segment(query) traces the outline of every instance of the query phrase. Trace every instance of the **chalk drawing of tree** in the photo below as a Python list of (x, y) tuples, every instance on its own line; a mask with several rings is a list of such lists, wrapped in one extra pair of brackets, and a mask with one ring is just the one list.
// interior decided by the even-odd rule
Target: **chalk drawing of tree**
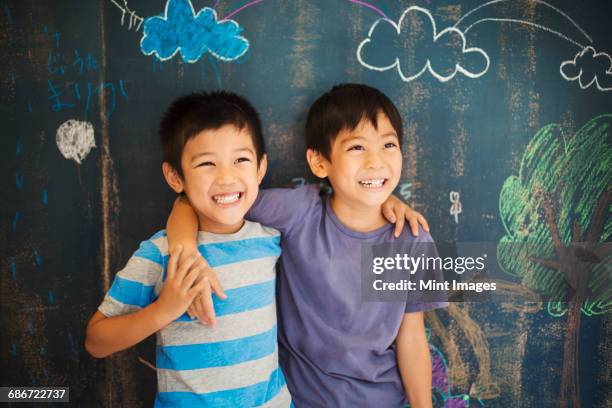
[(501, 191), (499, 201), (500, 215), (505, 228), (505, 235), (498, 244), (498, 261), (503, 271), (521, 278), (522, 284), (550, 297), (548, 312), (555, 317), (568, 316), (564, 344), (564, 358), (560, 394), (560, 406), (580, 407), (579, 368), (578, 349), (581, 317), (605, 314), (612, 309), (612, 256), (609, 242), (612, 235), (612, 113), (593, 118), (570, 138), (565, 138), (559, 125), (551, 124), (538, 131), (524, 151), (518, 177), (512, 176), (506, 179)]

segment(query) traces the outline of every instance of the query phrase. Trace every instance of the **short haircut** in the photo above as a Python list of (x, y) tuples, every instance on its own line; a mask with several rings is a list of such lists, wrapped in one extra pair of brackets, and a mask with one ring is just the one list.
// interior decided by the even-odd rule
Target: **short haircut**
[(159, 132), (164, 161), (169, 163), (178, 173), (183, 178), (183, 173), (181, 165), (181, 159), (185, 144), (193, 137), (206, 130), (215, 130), (227, 125), (232, 125), (241, 130), (246, 128), (249, 132), (255, 149), (258, 166), (265, 152), (265, 148), (259, 115), (252, 105), (244, 98), (236, 94), (223, 91), (193, 93), (180, 97), (173, 101), (162, 117), (159, 128)]
[(305, 134), (307, 147), (322, 154), (326, 159), (330, 160), (331, 148), (336, 137), (343, 130), (353, 131), (363, 119), (367, 118), (377, 130), (377, 115), (380, 111), (386, 115), (397, 134), (401, 147), (403, 131), (402, 120), (396, 107), (386, 95), (377, 89), (366, 85), (346, 83), (334, 86), (331, 90), (324, 94), (315, 101), (311, 107), (307, 117)]

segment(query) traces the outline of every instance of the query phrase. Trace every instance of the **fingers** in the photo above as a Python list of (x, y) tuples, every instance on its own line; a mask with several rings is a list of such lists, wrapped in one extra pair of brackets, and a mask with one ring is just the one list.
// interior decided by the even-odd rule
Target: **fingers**
[(194, 285), (196, 281), (200, 275), (200, 271), (196, 268), (197, 269), (191, 269), (187, 275), (184, 278), (181, 283), (183, 289), (186, 290), (192, 288)]
[(200, 295), (199, 297), (204, 317), (213, 328), (216, 323), (215, 313), (214, 309), (214, 305), (212, 299), (212, 293), (211, 288), (210, 281), (208, 277), (204, 277), (204, 279), (192, 288), (190, 290), (190, 294), (195, 297), (195, 296)]
[(429, 232), (429, 226), (425, 218), (418, 212), (414, 210), (406, 214), (406, 218), (408, 219), (413, 236), (417, 237), (419, 230), (419, 225), (420, 223), (425, 231)]
[(396, 218), (393, 210), (393, 206), (389, 204), (385, 203), (382, 206), (383, 217), (384, 216), (390, 223), (394, 223), (396, 222)]
[(405, 218), (403, 214), (402, 216), (398, 218), (397, 222), (395, 224), (394, 235), (396, 238), (399, 237), (404, 227), (405, 222)]
[(197, 296), (194, 301), (195, 309), (195, 314), (198, 319), (201, 323), (206, 325), (210, 323), (204, 311), (204, 307), (203, 300), (202, 296)]
[(227, 296), (224, 291), (221, 285), (215, 276), (212, 276), (210, 280), (210, 285), (211, 283), (212, 290), (219, 298), (223, 299), (227, 299)]
[(201, 276), (208, 276), (209, 278), (213, 293), (215, 293), (219, 298), (224, 300), (228, 298), (224, 291), (222, 286), (217, 278), (216, 274), (212, 268), (211, 268), (202, 256), (198, 261), (192, 268), (198, 267), (202, 272)]
[(422, 216), (419, 212), (417, 217), (419, 222), (423, 227), (425, 231), (429, 232), (430, 231), (428, 223), (424, 216)]
[(179, 282), (182, 282), (184, 278), (190, 270), (195, 262), (199, 258), (199, 254), (191, 256), (185, 257), (181, 257), (180, 263), (177, 271), (175, 277)]
[(170, 256), (169, 262), (167, 270), (167, 279), (173, 279), (175, 275), (179, 258), (180, 258), (183, 249), (182, 245), (178, 245), (175, 252)]
[(192, 320), (196, 317), (196, 306), (195, 308), (196, 301), (195, 301), (188, 307), (187, 312), (187, 313)]
[(199, 272), (197, 277), (193, 284), (199, 283), (204, 277), (208, 277), (212, 292), (216, 294), (219, 298), (224, 300), (228, 297), (218, 279), (215, 272), (208, 264), (204, 258), (200, 256), (191, 266), (190, 273), (197, 270)]
[(201, 281), (201, 280), (206, 274), (206, 269), (208, 268), (208, 264), (202, 256), (197, 256), (195, 262), (191, 265), (190, 272), (194, 270), (195, 270), (199, 271), (198, 276), (195, 282), (197, 283)]
[(203, 312), (211, 326), (211, 327), (215, 327), (216, 321), (214, 306), (212, 299), (212, 294), (210, 282), (208, 278), (205, 278), (205, 283), (203, 292), (201, 297), (203, 305)]
[(410, 217), (408, 221), (410, 226), (411, 232), (414, 237), (417, 237), (418, 235), (419, 228), (418, 227), (418, 222), (416, 217)]

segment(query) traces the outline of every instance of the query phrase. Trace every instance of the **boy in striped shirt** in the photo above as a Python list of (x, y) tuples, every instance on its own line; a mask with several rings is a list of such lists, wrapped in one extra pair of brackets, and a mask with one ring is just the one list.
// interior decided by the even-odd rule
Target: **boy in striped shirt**
[[(278, 361), (276, 305), (275, 300), (275, 264), (280, 254), (280, 232), (243, 219), (254, 202), (267, 165), (260, 121), (256, 110), (243, 98), (231, 93), (215, 92), (188, 95), (177, 99), (166, 112), (160, 126), (162, 149), (164, 154), (163, 173), (170, 187), (187, 198), (198, 215), (199, 222), (198, 247), (201, 254), (178, 265), (178, 257), (169, 258), (165, 231), (158, 232), (140, 246), (117, 276), (87, 328), (86, 348), (94, 357), (103, 357), (137, 344), (153, 333), (157, 333), (156, 361), (158, 380), (158, 392), (154, 406), (269, 407), (289, 407), (291, 400)], [(217, 316), (215, 329), (192, 320), (186, 312), (190, 304), (199, 296), (209, 300), (212, 283), (201, 273), (204, 263), (202, 254), (215, 269), (219, 282), (228, 294), (226, 300), (213, 299)]]

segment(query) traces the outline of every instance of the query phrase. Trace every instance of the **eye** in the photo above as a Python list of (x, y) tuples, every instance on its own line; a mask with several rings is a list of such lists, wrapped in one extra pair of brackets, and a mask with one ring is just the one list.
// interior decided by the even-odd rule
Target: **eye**
[(235, 163), (249, 162), (251, 162), (251, 159), (247, 157), (238, 157), (240, 158), (236, 159)]
[(216, 165), (212, 162), (210, 161), (207, 161), (200, 163), (195, 167), (209, 166), (213, 166)]
[(394, 142), (389, 142), (387, 143), (383, 146), (387, 149), (398, 147), (396, 146), (398, 145)]
[(353, 145), (346, 150), (349, 151), (362, 151), (366, 149), (361, 145)]

